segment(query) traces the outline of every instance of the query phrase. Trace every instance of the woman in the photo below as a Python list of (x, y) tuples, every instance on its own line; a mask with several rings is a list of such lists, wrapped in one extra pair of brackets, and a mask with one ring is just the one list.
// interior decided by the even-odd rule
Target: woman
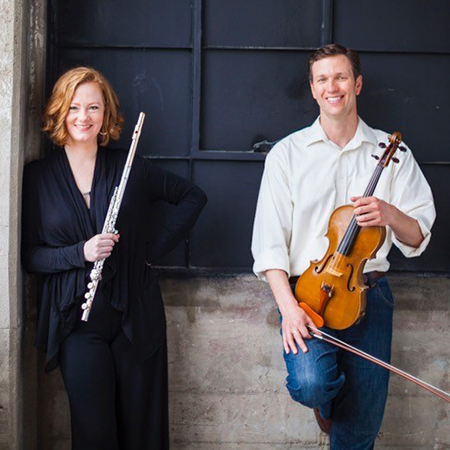
[[(50, 157), (27, 164), (24, 174), (22, 260), (27, 272), (43, 274), (44, 282), (37, 329), (37, 345), (47, 351), (46, 370), (50, 371), (59, 365), (69, 398), (71, 416), (73, 449), (88, 450), (141, 449), (168, 449), (167, 360), (164, 310), (157, 279), (151, 265), (185, 238), (206, 203), (206, 197), (203, 191), (188, 181), (159, 168), (139, 156), (135, 157), (116, 226), (120, 234), (101, 234), (104, 221), (114, 188), (119, 183), (128, 152), (105, 148), (110, 139), (118, 139), (123, 124), (116, 95), (104, 76), (90, 68), (80, 67), (67, 71), (56, 83), (44, 114), (44, 130), (58, 147)], [(107, 258), (88, 322), (81, 322), (81, 310), (89, 274), (94, 261)], [(168, 223), (155, 235), (150, 232), (154, 204), (158, 199), (176, 205)]]

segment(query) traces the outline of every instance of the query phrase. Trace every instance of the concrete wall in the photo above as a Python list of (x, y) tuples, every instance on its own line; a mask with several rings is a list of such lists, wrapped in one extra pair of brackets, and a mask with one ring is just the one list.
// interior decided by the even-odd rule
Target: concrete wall
[(27, 417), (36, 416), (31, 412), (36, 404), (36, 387), (31, 387), (27, 381), (36, 379), (36, 369), (29, 357), (36, 353), (30, 345), (23, 345), (32, 334), (26, 332), (27, 322), (23, 320), (25, 315), (22, 299), (22, 273), (19, 259), (21, 185), (23, 161), (39, 155), (40, 145), (38, 116), (42, 102), (44, 40), (45, 14), (45, 2), (36, 0), (0, 0), (0, 198), (0, 403), (0, 449), (16, 449), (25, 448), (27, 437), (35, 435), (35, 426), (32, 432), (34, 418), (30, 422)]
[(25, 39), (26, 3), (19, 1), (0, 0), (0, 144), (0, 287), (0, 361), (0, 448), (21, 448), (21, 413), (22, 409), (21, 396), (22, 385), (21, 380), (22, 368), (20, 362), (23, 324), (21, 307), (20, 274), (20, 267), (18, 263), (18, 201), (20, 197), (19, 172), (24, 133), (24, 113), (25, 85), (22, 71), (26, 63)]
[[(275, 450), (328, 448), (326, 437), (318, 431), (311, 411), (291, 401), (284, 386), (285, 373), (281, 350), (277, 313), (266, 285), (248, 274), (223, 277), (164, 277), (162, 283), (168, 321), (170, 388), (170, 424), (173, 450)], [(450, 288), (450, 279), (442, 277), (426, 278), (414, 275), (400, 277), (393, 275), (389, 278), (396, 298), (393, 364), (445, 390), (450, 391), (449, 306), (447, 293)], [(447, 403), (393, 374), (386, 414), (376, 449), (426, 449), (441, 450), (450, 448), (450, 411)], [(46, 399), (39, 411), (42, 449), (70, 449), (69, 422), (66, 399), (59, 373), (40, 375), (41, 395)]]

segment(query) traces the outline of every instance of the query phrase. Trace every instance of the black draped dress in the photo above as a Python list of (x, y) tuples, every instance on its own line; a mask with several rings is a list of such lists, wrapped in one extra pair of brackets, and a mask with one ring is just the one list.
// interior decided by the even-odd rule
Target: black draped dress
[[(27, 272), (43, 274), (43, 287), (37, 326), (36, 345), (47, 351), (46, 370), (50, 371), (58, 366), (58, 353), (61, 342), (71, 331), (81, 316), (81, 309), (92, 263), (85, 263), (83, 256), (83, 244), (101, 230), (114, 189), (119, 183), (127, 156), (127, 152), (99, 147), (97, 154), (89, 210), (76, 184), (64, 149), (59, 148), (50, 157), (27, 164), (24, 173), (23, 206), (22, 262)], [(156, 274), (146, 262), (153, 263), (174, 248), (188, 233), (206, 203), (206, 196), (202, 190), (188, 181), (156, 166), (149, 161), (137, 155), (132, 167), (116, 226), (120, 233), (120, 240), (105, 263), (99, 288), (114, 308), (123, 313), (122, 328), (133, 345), (139, 358), (144, 360), (156, 351), (165, 340), (165, 320), (163, 304)], [(155, 234), (149, 225), (154, 219), (154, 203), (161, 200), (177, 205), (167, 223)]]

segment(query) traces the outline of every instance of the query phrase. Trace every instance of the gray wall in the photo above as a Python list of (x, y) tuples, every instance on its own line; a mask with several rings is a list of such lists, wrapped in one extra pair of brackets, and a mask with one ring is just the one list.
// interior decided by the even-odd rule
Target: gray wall
[(26, 5), (18, 1), (0, 0), (1, 21), (0, 26), (0, 162), (0, 267), (0, 318), (0, 448), (19, 447), (21, 442), (21, 393), (22, 385), (21, 381), (22, 369), (20, 362), (22, 343), (21, 337), (23, 328), (21, 305), (17, 300), (21, 298), (19, 266), (17, 261), (18, 243), (18, 222), (17, 218), (20, 190), (18, 186), (19, 174), (19, 167), (21, 163), (21, 150), (24, 140), (24, 112), (25, 84), (22, 70), (26, 65), (26, 54), (24, 42), (26, 38)]
[[(21, 184), (24, 160), (38, 157), (40, 151), (39, 116), (43, 97), (45, 26), (45, 2), (37, 0), (0, 0), (0, 189), (0, 398), (0, 449), (17, 449), (26, 448), (27, 443), (35, 434), (36, 400), (37, 396), (35, 358), (36, 353), (30, 344), (32, 333), (28, 333), (29, 324), (26, 318), (28, 310), (23, 301), (23, 279), (19, 259)], [(35, 304), (35, 297), (29, 296), (30, 304)]]
[[(170, 424), (172, 448), (176, 450), (275, 450), (328, 448), (326, 437), (320, 433), (311, 412), (291, 400), (284, 386), (285, 372), (278, 326), (278, 314), (266, 284), (249, 275), (218, 277), (164, 277), (162, 283), (168, 320), (170, 391)], [(450, 390), (449, 364), (449, 304), (447, 298), (450, 280), (443, 277), (391, 276), (390, 280), (396, 299), (393, 364), (445, 390)], [(376, 449), (426, 449), (441, 450), (450, 448), (450, 425), (448, 404), (394, 374), (391, 381), (387, 410)], [(42, 448), (68, 450), (70, 446), (66, 395), (58, 372), (47, 375), (40, 375), (42, 394), (46, 399), (40, 408)]]

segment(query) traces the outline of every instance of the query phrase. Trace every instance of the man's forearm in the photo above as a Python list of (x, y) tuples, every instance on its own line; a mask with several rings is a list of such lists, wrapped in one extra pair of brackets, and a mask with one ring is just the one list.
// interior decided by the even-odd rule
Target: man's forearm
[(265, 272), (266, 277), (269, 284), (282, 316), (284, 316), (287, 309), (294, 306), (298, 306), (297, 300), (295, 298), (291, 290), (287, 274), (284, 270), (276, 269), (270, 269)]
[(424, 239), (419, 225), (417, 220), (400, 211), (397, 207), (385, 201), (373, 196), (369, 197), (351, 197), (350, 200), (354, 203), (356, 219), (358, 224), (363, 227), (374, 226), (384, 226), (388, 225), (392, 230), (396, 238), (403, 243), (412, 247), (418, 248)]
[(391, 205), (394, 209), (394, 213), (392, 215), (392, 220), (389, 224), (396, 238), (403, 243), (409, 246), (413, 247), (418, 248), (422, 242), (424, 238), (417, 220), (407, 215), (402, 212), (397, 208), (395, 206)]

